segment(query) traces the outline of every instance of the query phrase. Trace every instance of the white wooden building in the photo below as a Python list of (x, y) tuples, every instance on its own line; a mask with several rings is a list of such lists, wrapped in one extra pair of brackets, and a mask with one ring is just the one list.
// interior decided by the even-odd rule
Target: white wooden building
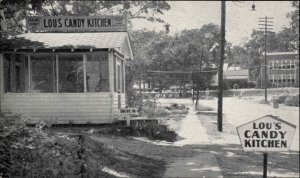
[(112, 123), (118, 119), (120, 111), (125, 105), (125, 62), (133, 58), (130, 42), (127, 32), (98, 32), (56, 33), (52, 32), (36, 33), (27, 33), (11, 37), (0, 53), (0, 80), (1, 112), (8, 112), (18, 114), (30, 118), (29, 122), (38, 119), (47, 119), (54, 123), (68, 123), (81, 124), (92, 123), (90, 124)]

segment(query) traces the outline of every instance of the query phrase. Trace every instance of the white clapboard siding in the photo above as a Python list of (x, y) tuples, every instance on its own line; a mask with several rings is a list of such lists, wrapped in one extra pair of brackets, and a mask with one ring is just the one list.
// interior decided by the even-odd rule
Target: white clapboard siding
[[(116, 93), (114, 93), (114, 108), (113, 106), (114, 113), (119, 113), (120, 112), (118, 106), (118, 94)], [(121, 108), (125, 108), (126, 104), (125, 99), (125, 94), (123, 93), (121, 93)]]
[(43, 93), (5, 93), (2, 97), (1, 104), (3, 112), (9, 112), (19, 114), (26, 117), (44, 119), (50, 120), (54, 120), (58, 123), (72, 122), (73, 123), (111, 123), (115, 120), (112, 119), (111, 96), (109, 93)]
[(121, 105), (123, 109), (126, 105), (126, 96), (123, 92), (121, 95)]

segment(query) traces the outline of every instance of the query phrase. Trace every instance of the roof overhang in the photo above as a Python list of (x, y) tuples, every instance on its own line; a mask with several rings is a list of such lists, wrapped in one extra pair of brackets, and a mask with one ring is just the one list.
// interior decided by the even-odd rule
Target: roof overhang
[(91, 32), (87, 33), (28, 33), (22, 34), (15, 36), (11, 36), (6, 40), (2, 44), (3, 48), (0, 50), (3, 52), (88, 52), (105, 51), (111, 49), (113, 49), (124, 56), (125, 59), (133, 59), (133, 55), (129, 39), (127, 32)]

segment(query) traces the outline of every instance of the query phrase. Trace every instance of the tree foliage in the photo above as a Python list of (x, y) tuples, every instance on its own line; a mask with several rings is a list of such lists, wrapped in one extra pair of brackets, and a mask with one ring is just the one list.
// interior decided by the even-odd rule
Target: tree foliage
[[(133, 31), (131, 34), (131, 40), (134, 52), (134, 60), (128, 63), (126, 74), (128, 88), (132, 88), (133, 81), (148, 81), (151, 79), (155, 80), (156, 86), (157, 87), (161, 89), (170, 87), (170, 85), (182, 85), (182, 86), (191, 80), (190, 75), (180, 73), (195, 70), (202, 70), (217, 67), (219, 53), (218, 50), (220, 34), (220, 29), (218, 25), (212, 24), (206, 24), (199, 29), (185, 30), (172, 36), (163, 32), (145, 31), (147, 30)], [(175, 74), (152, 74), (151, 76), (147, 75), (149, 71), (168, 71), (175, 72)], [(231, 43), (226, 43), (226, 52), (227, 56), (230, 56), (231, 50)], [(204, 84), (205, 79), (198, 81)], [(198, 79), (205, 75), (199, 75)], [(158, 82), (159, 86), (157, 86)]]
[(292, 8), (293, 6), (294, 10), (288, 13), (287, 16), (291, 20), (290, 22), (290, 26), (291, 26), (289, 30), (293, 33), (290, 34), (293, 34), (294, 38), (291, 40), (293, 41), (295, 46), (299, 53), (299, 1), (293, 1), (291, 2), (292, 4)]

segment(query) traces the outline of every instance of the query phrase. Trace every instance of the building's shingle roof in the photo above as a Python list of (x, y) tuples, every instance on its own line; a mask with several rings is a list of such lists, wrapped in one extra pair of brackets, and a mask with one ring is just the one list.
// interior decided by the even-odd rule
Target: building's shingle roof
[(10, 36), (7, 40), (3, 41), (1, 45), (1, 49), (18, 49), (67, 49), (65, 48), (72, 49), (106, 49), (113, 48), (122, 51), (126, 57), (132, 59), (133, 55), (132, 56), (131, 46), (129, 41), (127, 32), (86, 32), (84, 33), (28, 33), (22, 34), (15, 36)]
[(73, 48), (99, 48), (97, 49), (106, 48), (121, 48), (127, 37), (127, 32), (102, 32), (100, 33), (27, 33), (15, 36), (9, 38), (8, 42), (13, 44), (13, 48), (29, 49), (34, 48), (66, 48), (64, 47)]

